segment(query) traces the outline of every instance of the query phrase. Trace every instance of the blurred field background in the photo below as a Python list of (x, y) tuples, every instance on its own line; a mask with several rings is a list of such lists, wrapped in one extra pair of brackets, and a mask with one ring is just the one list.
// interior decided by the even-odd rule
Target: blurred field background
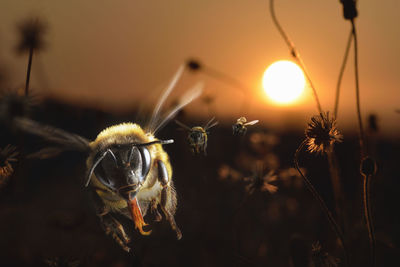
[[(172, 120), (156, 137), (163, 139), (175, 139), (175, 144), (164, 147), (170, 156), (178, 198), (176, 220), (184, 235), (179, 242), (165, 220), (155, 224), (150, 216), (145, 218), (153, 232), (147, 237), (139, 235), (128, 221), (124, 222), (132, 236), (132, 254), (125, 253), (101, 228), (89, 195), (83, 185), (86, 157), (78, 152), (66, 152), (49, 159), (30, 159), (25, 157), (49, 144), (41, 139), (2, 125), (0, 133), (0, 149), (10, 144), (17, 147), (19, 161), (12, 164), (15, 173), (7, 180), (1, 181), (0, 196), (0, 266), (261, 266), (316, 267), (314, 257), (326, 259), (325, 266), (344, 266), (335, 259), (343, 258), (343, 254), (323, 213), (304, 184), (293, 164), (295, 151), (304, 138), (304, 131), (311, 117), (317, 114), (310, 87), (293, 105), (279, 106), (267, 99), (261, 87), (262, 74), (267, 66), (277, 60), (290, 59), (290, 53), (272, 23), (268, 10), (268, 1), (203, 1), (199, 2), (161, 1), (141, 3), (137, 1), (75, 1), (61, 2), (47, 1), (6, 0), (0, 3), (0, 85), (2, 93), (15, 92), (22, 95), (25, 80), (27, 57), (16, 53), (19, 23), (29, 18), (40, 18), (46, 25), (43, 50), (33, 56), (30, 94), (37, 100), (35, 106), (19, 115), (78, 134), (92, 140), (106, 127), (128, 121), (145, 123), (162, 90), (178, 67), (189, 59), (196, 59), (207, 68), (217, 70), (238, 81), (248, 90), (245, 94), (232, 84), (202, 72), (185, 72), (176, 89), (166, 103), (166, 108), (174, 106), (182, 94), (197, 81), (205, 82), (204, 94), (181, 111), (176, 118), (189, 125), (202, 125), (214, 115), (220, 124), (210, 130), (207, 156), (191, 154), (185, 134)], [(400, 55), (397, 50), (400, 42), (397, 11), (400, 3), (394, 0), (381, 2), (366, 0), (358, 2), (360, 15), (357, 21), (360, 49), (361, 104), (370, 154), (377, 162), (378, 171), (372, 182), (371, 199), (375, 231), (378, 266), (395, 266), (399, 264), (400, 218), (397, 213), (400, 113), (400, 78), (398, 74)], [(283, 1), (275, 1), (279, 18), (301, 52), (316, 85), (324, 110), (332, 110), (337, 76), (350, 27), (343, 19), (339, 1)], [(368, 236), (362, 209), (362, 177), (359, 170), (360, 152), (357, 134), (352, 58), (344, 75), (337, 126), (344, 136), (344, 141), (335, 145), (345, 200), (345, 233), (353, 266), (368, 265)], [(326, 201), (329, 208), (334, 211), (334, 199), (326, 157), (301, 152), (300, 165)], [(232, 135), (232, 126), (240, 116), (261, 120), (242, 137)], [(322, 251), (311, 251), (317, 240), (322, 245)], [(17, 106), (17, 113), (25, 106)]]

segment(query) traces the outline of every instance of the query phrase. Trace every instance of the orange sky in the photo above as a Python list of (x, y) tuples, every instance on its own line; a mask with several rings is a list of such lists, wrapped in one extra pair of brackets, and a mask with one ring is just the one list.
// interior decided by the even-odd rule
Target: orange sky
[[(26, 58), (15, 55), (14, 48), (17, 37), (14, 25), (29, 16), (38, 16), (48, 21), (47, 50), (34, 59), (32, 85), (39, 92), (91, 106), (101, 105), (105, 109), (127, 109), (139, 101), (147, 102), (154, 100), (160, 89), (172, 76), (182, 62), (189, 57), (196, 57), (209, 66), (222, 71), (238, 79), (249, 87), (249, 95), (255, 95), (251, 110), (244, 114), (250, 119), (260, 119), (265, 125), (282, 128), (296, 124), (304, 127), (310, 116), (317, 112), (309, 89), (301, 102), (289, 107), (277, 107), (267, 101), (261, 87), (262, 74), (267, 66), (277, 60), (290, 59), (289, 51), (272, 23), (268, 9), (269, 1), (209, 0), (189, 1), (79, 0), (58, 1), (50, 0), (1, 0), (0, 5), (0, 55), (1, 65), (7, 68), (12, 75), (9, 82), (10, 87), (21, 86), (24, 82)], [(372, 112), (377, 114), (384, 133), (393, 136), (400, 132), (400, 115), (393, 112), (400, 107), (400, 52), (400, 33), (399, 20), (400, 0), (363, 0), (358, 3), (359, 15), (357, 25), (359, 34), (361, 105), (364, 116)], [(304, 1), (276, 0), (276, 12), (280, 21), (301, 53), (320, 96), (323, 109), (332, 109), (336, 82), (350, 26), (343, 18), (339, 0), (312, 0)], [(238, 118), (243, 96), (231, 87), (202, 75), (186, 74), (175, 94), (179, 94), (198, 80), (206, 81), (206, 92), (214, 95), (216, 99), (213, 109), (217, 117)], [(339, 126), (348, 129), (356, 129), (353, 57), (352, 52), (344, 78), (339, 113)], [(202, 102), (196, 101), (189, 110), (205, 117), (210, 115)]]

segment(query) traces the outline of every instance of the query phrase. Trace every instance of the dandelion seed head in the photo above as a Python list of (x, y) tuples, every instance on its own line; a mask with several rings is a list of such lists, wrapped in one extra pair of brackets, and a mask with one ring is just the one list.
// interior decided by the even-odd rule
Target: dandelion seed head
[(306, 142), (308, 147), (308, 151), (312, 153), (325, 153), (331, 149), (334, 143), (341, 142), (343, 137), (340, 133), (336, 127), (336, 122), (335, 118), (329, 118), (329, 112), (325, 113), (321, 113), (317, 116), (313, 116), (305, 132), (306, 138)]

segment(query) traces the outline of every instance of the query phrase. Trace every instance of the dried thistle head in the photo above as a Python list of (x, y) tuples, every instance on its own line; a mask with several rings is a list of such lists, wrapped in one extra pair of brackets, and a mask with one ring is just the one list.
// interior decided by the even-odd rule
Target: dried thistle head
[(312, 153), (325, 153), (332, 149), (333, 144), (337, 142), (342, 142), (343, 137), (340, 133), (336, 127), (336, 118), (329, 118), (329, 112), (325, 113), (321, 113), (317, 116), (313, 116), (305, 132), (306, 138), (306, 142), (308, 147), (308, 151)]
[(275, 184), (271, 184), (277, 180), (277, 176), (272, 170), (265, 174), (263, 164), (259, 162), (257, 162), (252, 176), (247, 177), (243, 178), (244, 181), (248, 183), (245, 188), (246, 193), (250, 195), (254, 193), (255, 191), (268, 192), (271, 194), (277, 192), (278, 188)]
[(30, 18), (17, 25), (18, 31), (19, 31), (20, 39), (18, 43), (17, 48), (18, 53), (28, 52), (31, 50), (39, 50), (44, 47), (43, 36), (47, 29), (46, 24), (42, 21), (37, 18)]
[(17, 158), (18, 152), (17, 152), (15, 147), (10, 145), (7, 145), (4, 149), (0, 149), (0, 187), (6, 184), (7, 182), (14, 172), (14, 171), (13, 167), (11, 163), (13, 163), (17, 162)]

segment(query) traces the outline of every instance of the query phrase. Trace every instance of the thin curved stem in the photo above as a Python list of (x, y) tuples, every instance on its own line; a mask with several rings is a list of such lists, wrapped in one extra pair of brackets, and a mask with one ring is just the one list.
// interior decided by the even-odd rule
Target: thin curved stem
[(376, 264), (376, 253), (375, 251), (376, 243), (373, 224), (371, 208), (370, 199), (370, 189), (371, 175), (364, 175), (363, 188), (363, 197), (364, 211), (367, 229), (368, 231), (370, 247), (371, 259), (371, 266), (374, 267)]
[(366, 153), (365, 144), (365, 135), (364, 130), (361, 113), (360, 102), (360, 93), (359, 78), (358, 57), (358, 43), (356, 29), (354, 20), (351, 20), (352, 29), (352, 33), (354, 41), (354, 64), (355, 72), (356, 94), (356, 103), (357, 113), (359, 128), (359, 139), (361, 151), (361, 159), (365, 157)]
[(304, 147), (306, 140), (304, 140), (298, 148), (295, 153), (295, 160), (294, 158), (295, 167), (300, 174), (304, 181), (308, 190), (312, 193), (313, 196), (317, 201), (327, 218), (333, 231), (334, 231), (341, 244), (343, 248), (345, 259), (345, 266), (348, 266), (348, 261), (349, 263), (347, 248), (344, 241), (344, 237), (343, 232), (330, 211), (325, 202), (321, 196), (315, 188), (311, 182), (302, 172), (299, 166), (298, 161), (299, 154), (303, 147)]
[(337, 118), (338, 109), (339, 103), (340, 89), (343, 76), (347, 62), (350, 49), (353, 38), (353, 32), (351, 29), (348, 39), (344, 56), (340, 70), (338, 79), (336, 87), (335, 105), (334, 108), (334, 118)]
[(244, 116), (241, 114), (245, 114), (249, 112), (249, 108), (251, 107), (252, 103), (252, 96), (250, 88), (243, 84), (242, 82), (235, 78), (223, 72), (205, 65), (204, 68), (203, 72), (209, 76), (228, 84), (239, 90), (242, 95), (243, 99), (241, 108), (239, 109), (240, 113), (240, 116)]
[(26, 80), (25, 89), (25, 96), (28, 96), (29, 92), (29, 87), (30, 79), (31, 69), (33, 57), (34, 48), (33, 50), (32, 46), (29, 50), (29, 54), (27, 70)]
[(313, 83), (305, 65), (300, 55), (295, 46), (286, 33), (283, 28), (280, 24), (276, 16), (274, 8), (274, 0), (270, 0), (270, 11), (273, 22), (289, 48), (291, 54), (296, 60), (299, 65), (302, 69), (304, 73), (313, 92), (314, 97), (317, 107), (319, 113), (322, 113), (322, 109), (321, 106), (316, 89)]
[[(365, 158), (367, 154), (366, 145), (366, 139), (361, 115), (360, 100), (359, 76), (358, 69), (358, 43), (355, 23), (353, 18), (351, 21), (352, 29), (352, 33), (354, 40), (354, 60), (356, 88), (356, 99), (357, 113), (359, 124), (359, 139), (361, 151), (361, 159)], [(374, 267), (376, 264), (376, 255), (375, 249), (376, 243), (375, 236), (373, 228), (373, 224), (371, 216), (370, 197), (370, 183), (371, 175), (364, 175), (363, 190), (363, 194), (364, 210), (369, 239), (370, 246), (371, 260), (371, 266)]]

